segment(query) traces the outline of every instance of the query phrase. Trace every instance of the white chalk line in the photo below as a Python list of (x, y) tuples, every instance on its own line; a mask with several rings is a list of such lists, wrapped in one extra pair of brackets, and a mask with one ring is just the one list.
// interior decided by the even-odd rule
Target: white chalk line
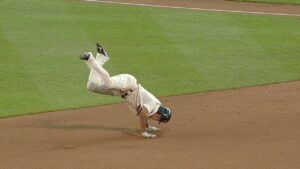
[(235, 10), (228, 10), (218, 9), (200, 8), (196, 8), (184, 7), (170, 6), (158, 5), (146, 4), (134, 3), (118, 2), (112, 1), (94, 0), (85, 0), (83, 1), (94, 2), (104, 3), (115, 4), (128, 5), (132, 6), (136, 6), (153, 7), (163, 8), (180, 9), (198, 10), (205, 11), (222, 12), (240, 13), (249, 14), (267, 15), (284, 16), (293, 16), (300, 17), (300, 14), (294, 14), (278, 13), (260, 12), (243, 11)]

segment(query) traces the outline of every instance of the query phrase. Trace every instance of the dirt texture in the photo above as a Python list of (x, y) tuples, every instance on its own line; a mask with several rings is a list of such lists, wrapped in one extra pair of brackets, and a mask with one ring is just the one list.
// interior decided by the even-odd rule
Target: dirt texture
[(93, 169), (97, 168), (106, 169), (164, 169), (168, 168), (177, 169), (252, 169), (256, 168), (271, 169), (299, 169), (300, 162), (300, 81), (289, 83), (207, 93), (161, 98), (162, 102), (171, 107), (174, 113), (170, 123), (158, 125), (164, 130), (158, 133), (159, 139), (146, 139), (139, 137), (138, 119), (130, 112), (124, 104), (109, 105), (90, 108), (79, 109), (2, 119), (0, 121), (0, 169)]
[[(163, 130), (156, 133), (160, 137), (156, 139), (145, 139), (139, 136), (138, 118), (129, 111), (125, 104), (119, 104), (55, 112), (1, 119), (0, 124), (0, 169), (132, 169), (261, 169), (300, 169), (300, 81), (239, 89), (162, 98), (162, 102), (173, 110), (173, 117), (169, 123), (159, 125)], [(184, 1), (184, 5), (192, 2), (196, 4), (218, 5), (213, 1), (204, 1)], [(151, 0), (152, 3), (168, 3), (165, 1), (157, 1)], [(181, 6), (179, 0), (169, 1)]]

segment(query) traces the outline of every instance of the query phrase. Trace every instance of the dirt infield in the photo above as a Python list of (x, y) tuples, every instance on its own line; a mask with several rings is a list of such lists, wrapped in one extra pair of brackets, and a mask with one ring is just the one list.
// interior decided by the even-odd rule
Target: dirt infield
[[(300, 5), (285, 5), (273, 4), (257, 3), (235, 2), (237, 1), (215, 0), (108, 0), (106, 1), (117, 2), (123, 2), (130, 3), (145, 4), (156, 5), (169, 6), (180, 7), (193, 8), (214, 9), (226, 10), (256, 12), (274, 13), (289, 14), (295, 14), (299, 15), (300, 13)], [(95, 1), (102, 1), (100, 0), (92, 0)]]
[[(300, 81), (239, 89), (180, 96), (161, 98), (162, 102), (172, 108), (173, 116), (170, 123), (159, 125), (164, 130), (158, 133), (159, 138), (152, 140), (139, 137), (138, 119), (128, 109), (124, 104), (109, 105), (96, 107), (63, 111), (9, 118), (0, 120), (0, 169), (299, 169), (300, 161)], [(200, 1), (190, 0), (185, 3), (205, 2), (213, 6), (215, 1), (202, 0)], [(152, 3), (159, 2), (154, 0), (148, 0)], [(174, 0), (175, 4), (181, 1)], [(159, 1), (163, 3), (168, 1)]]
[(300, 81), (289, 83), (250, 88), (172, 97), (168, 98), (162, 98), (162, 101), (173, 109), (174, 113), (172, 121), (166, 125), (161, 125), (163, 131), (159, 133), (160, 139), (151, 140), (138, 137), (138, 119), (128, 111), (124, 104), (110, 105), (98, 107), (64, 111), (4, 119), (0, 119), (0, 169), (93, 169), (97, 168), (106, 169), (164, 169), (168, 168), (177, 169), (251, 169), (255, 168), (272, 169), (298, 169), (300, 165)]

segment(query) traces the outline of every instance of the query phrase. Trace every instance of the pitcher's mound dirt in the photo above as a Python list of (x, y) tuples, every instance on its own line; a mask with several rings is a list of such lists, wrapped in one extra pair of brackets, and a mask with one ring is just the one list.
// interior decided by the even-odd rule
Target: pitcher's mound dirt
[(0, 169), (136, 169), (245, 169), (261, 168), (266, 169), (298, 169), (300, 165), (300, 81), (289, 83), (217, 92), (162, 98), (162, 102), (171, 107), (174, 113), (170, 123), (159, 125), (164, 131), (157, 133), (161, 138), (152, 140), (139, 137), (138, 119), (130, 112), (124, 104), (111, 105), (91, 108), (64, 111), (4, 119), (0, 119)]

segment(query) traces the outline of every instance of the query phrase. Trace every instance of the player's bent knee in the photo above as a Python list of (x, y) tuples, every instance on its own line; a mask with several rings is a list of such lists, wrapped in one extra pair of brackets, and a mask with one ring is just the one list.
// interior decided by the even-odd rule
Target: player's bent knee
[(130, 78), (127, 78), (131, 81), (129, 82), (128, 83), (128, 84), (132, 84), (133, 85), (132, 88), (136, 88), (137, 86), (137, 79), (132, 75), (128, 74), (126, 75)]
[(133, 81), (137, 81), (137, 79), (132, 75), (128, 74), (128, 75)]
[(89, 81), (87, 84), (87, 89), (92, 92), (95, 92), (96, 90), (96, 84), (93, 82)]

